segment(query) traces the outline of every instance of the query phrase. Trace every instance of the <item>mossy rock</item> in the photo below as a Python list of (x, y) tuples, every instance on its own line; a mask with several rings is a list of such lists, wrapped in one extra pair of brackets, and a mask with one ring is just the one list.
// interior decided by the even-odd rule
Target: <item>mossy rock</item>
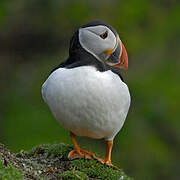
[(69, 171), (66, 171), (61, 174), (60, 173), (60, 177), (64, 180), (88, 180), (89, 179), (87, 175), (88, 174), (86, 174), (83, 172), (75, 170), (70, 170), (72, 171), (67, 170)]
[(64, 160), (68, 160), (67, 157), (68, 153), (73, 149), (73, 146), (72, 145), (68, 145), (61, 143), (59, 144), (51, 144), (53, 145), (45, 144), (37, 146), (36, 146), (29, 151), (28, 154), (31, 156), (36, 154), (39, 155), (37, 154), (42, 154), (47, 157), (50, 158), (55, 158), (57, 157)]
[(75, 160), (70, 163), (70, 167), (71, 169), (75, 169), (86, 174), (89, 178), (99, 179), (106, 180), (115, 180), (120, 179), (127, 180), (131, 180), (133, 179), (129, 177), (121, 170), (115, 170), (112, 168), (108, 166), (100, 164), (98, 161), (91, 159), (93, 160), (89, 160), (77, 159), (79, 160)]
[(21, 171), (20, 170), (16, 168), (11, 165), (6, 165), (6, 161), (2, 159), (1, 155), (0, 158), (0, 180), (21, 180), (23, 179), (23, 175)]
[(99, 179), (106, 180), (132, 180), (134, 179), (129, 177), (121, 170), (116, 170), (108, 166), (100, 164), (98, 161), (91, 159), (92, 160), (80, 159), (69, 161), (67, 157), (68, 153), (72, 150), (73, 146), (71, 145), (66, 145), (62, 143), (60, 144), (48, 144), (40, 145), (35, 147), (31, 150), (27, 152), (23, 150), (16, 154), (9, 151), (4, 146), (0, 144), (0, 180), (4, 180), (35, 179), (51, 180), (55, 179), (72, 180), (87, 180), (85, 179), (95, 180)]

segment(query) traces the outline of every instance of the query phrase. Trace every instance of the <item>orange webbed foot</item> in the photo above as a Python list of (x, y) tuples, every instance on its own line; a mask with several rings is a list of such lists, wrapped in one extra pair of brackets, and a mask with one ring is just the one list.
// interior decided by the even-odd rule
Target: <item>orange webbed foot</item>
[(70, 152), (69, 151), (68, 158), (71, 160), (79, 158), (92, 159), (94, 156), (94, 154), (90, 152), (89, 152), (86, 150), (80, 148), (77, 143), (76, 139), (76, 135), (71, 132), (70, 135), (72, 139), (74, 145), (74, 149)]
[(98, 161), (102, 164), (108, 165), (109, 166), (113, 168), (114, 169), (119, 170), (119, 168), (115, 167), (117, 166), (112, 165), (111, 160), (111, 152), (113, 144), (113, 140), (109, 141), (107, 141), (107, 145), (108, 145), (106, 158), (105, 160), (97, 157), (92, 153), (86, 150), (80, 148), (77, 143), (76, 139), (76, 135), (71, 132), (70, 134), (74, 145), (74, 149), (73, 150), (69, 152), (68, 157), (69, 160), (77, 159), (79, 158), (90, 159), (94, 159)]
[(80, 158), (91, 159), (94, 157), (94, 154), (83, 149), (79, 148), (80, 149), (73, 149), (73, 150), (69, 152), (68, 156), (68, 160), (69, 158), (71, 160)]

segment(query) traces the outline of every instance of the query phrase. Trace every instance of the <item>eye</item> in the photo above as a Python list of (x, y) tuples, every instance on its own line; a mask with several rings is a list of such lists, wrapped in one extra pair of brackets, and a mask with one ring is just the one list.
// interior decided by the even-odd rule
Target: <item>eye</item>
[(108, 35), (108, 31), (105, 32), (99, 36), (103, 39), (106, 39)]

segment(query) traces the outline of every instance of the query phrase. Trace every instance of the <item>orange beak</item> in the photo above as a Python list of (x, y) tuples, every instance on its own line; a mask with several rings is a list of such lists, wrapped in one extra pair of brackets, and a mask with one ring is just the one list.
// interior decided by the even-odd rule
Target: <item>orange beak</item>
[(122, 42), (121, 41), (122, 52), (120, 56), (120, 62), (119, 63), (114, 65), (114, 67), (121, 68), (125, 70), (129, 69), (128, 68), (128, 57), (127, 52)]

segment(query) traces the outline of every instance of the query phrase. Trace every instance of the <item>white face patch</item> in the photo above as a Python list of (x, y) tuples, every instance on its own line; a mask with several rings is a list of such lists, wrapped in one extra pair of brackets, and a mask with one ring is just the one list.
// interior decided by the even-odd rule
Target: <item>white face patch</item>
[[(107, 27), (102, 25), (97, 26), (83, 28), (80, 28), (79, 31), (79, 41), (81, 45), (85, 50), (93, 55), (99, 60), (100, 60), (101, 62), (103, 55), (105, 59), (105, 56), (104, 51), (107, 49), (114, 49), (114, 48), (116, 45), (116, 37), (112, 31)], [(104, 33), (107, 32), (107, 37), (104, 39), (99, 36), (103, 34)]]

